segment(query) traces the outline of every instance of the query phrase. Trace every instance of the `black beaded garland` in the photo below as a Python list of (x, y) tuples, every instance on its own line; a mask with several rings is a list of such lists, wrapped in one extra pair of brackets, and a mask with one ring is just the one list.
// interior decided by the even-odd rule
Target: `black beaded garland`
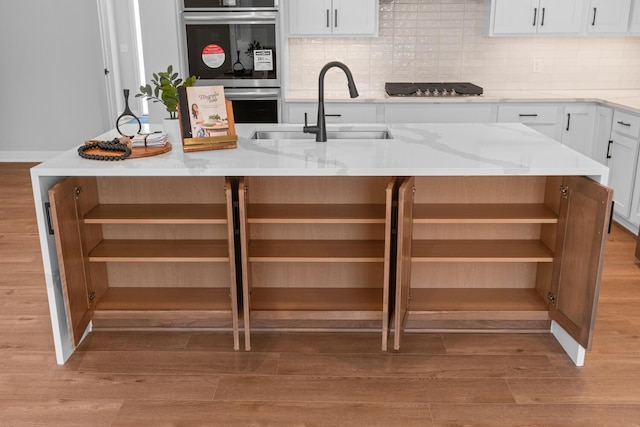
[[(131, 148), (126, 144), (121, 143), (117, 137), (113, 140), (109, 141), (96, 141), (83, 145), (78, 148), (78, 154), (83, 158), (93, 160), (99, 160), (112, 161), (123, 160), (131, 155)], [(86, 151), (97, 148), (107, 151), (114, 152), (122, 152), (122, 155), (113, 155), (87, 154)]]

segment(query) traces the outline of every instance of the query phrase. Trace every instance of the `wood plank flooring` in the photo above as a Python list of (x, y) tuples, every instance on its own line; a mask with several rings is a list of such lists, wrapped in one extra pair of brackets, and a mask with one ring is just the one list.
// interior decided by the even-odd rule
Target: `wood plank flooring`
[(587, 355), (585, 368), (576, 368), (550, 334), (517, 335), (454, 334), (406, 335), (401, 352), (380, 352), (378, 334), (252, 334), (253, 352), (233, 352), (231, 334), (171, 332), (143, 333), (103, 332), (91, 334), (66, 365), (56, 366), (29, 174), (30, 164), (0, 163), (0, 378), (0, 426), (115, 426), (422, 426), (640, 426), (640, 261), (634, 258), (635, 237), (616, 225), (609, 237), (593, 349)]

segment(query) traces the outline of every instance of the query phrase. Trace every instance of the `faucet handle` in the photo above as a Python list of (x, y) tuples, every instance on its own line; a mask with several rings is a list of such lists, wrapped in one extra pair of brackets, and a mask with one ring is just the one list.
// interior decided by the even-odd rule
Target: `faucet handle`
[(305, 112), (304, 115), (304, 127), (308, 127), (307, 114), (307, 112)]

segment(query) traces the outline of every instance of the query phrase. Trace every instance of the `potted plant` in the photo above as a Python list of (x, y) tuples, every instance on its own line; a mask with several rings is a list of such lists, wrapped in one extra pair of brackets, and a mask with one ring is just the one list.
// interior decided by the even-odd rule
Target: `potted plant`
[(156, 103), (160, 102), (164, 105), (169, 115), (169, 119), (163, 119), (163, 129), (166, 134), (169, 141), (177, 142), (182, 140), (179, 122), (177, 121), (178, 105), (178, 88), (193, 86), (197, 79), (195, 76), (190, 76), (184, 80), (173, 70), (173, 66), (170, 64), (165, 72), (154, 73), (151, 82), (154, 85), (148, 84), (140, 87), (140, 91), (136, 96)]
[(149, 84), (140, 87), (140, 91), (136, 96), (149, 100), (155, 103), (160, 102), (166, 107), (170, 119), (177, 119), (178, 95), (178, 87), (189, 87), (193, 85), (197, 79), (195, 76), (190, 76), (184, 80), (179, 77), (178, 73), (173, 71), (173, 66), (169, 65), (166, 72), (153, 73), (153, 77), (151, 81), (153, 87)]

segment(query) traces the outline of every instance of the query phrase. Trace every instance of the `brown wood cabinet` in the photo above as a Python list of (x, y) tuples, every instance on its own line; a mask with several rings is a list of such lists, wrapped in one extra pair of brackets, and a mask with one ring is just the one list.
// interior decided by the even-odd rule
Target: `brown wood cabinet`
[(250, 330), (263, 328), (344, 329), (379, 329), (382, 334), (382, 348), (386, 351), (389, 325), (389, 285), (392, 237), (391, 232), (392, 210), (396, 180), (383, 177), (246, 177), (239, 185), (241, 245), (243, 279), (245, 347), (250, 350)]
[(383, 351), (393, 330), (393, 347), (399, 350), (404, 331), (549, 331), (552, 319), (583, 347), (590, 348), (612, 191), (585, 177), (504, 176), (498, 177), (252, 177), (238, 178), (206, 177), (69, 177), (54, 185), (49, 191), (67, 317), (73, 343), (77, 346), (90, 321), (94, 328), (223, 328), (233, 331), (233, 348), (239, 349), (239, 324), (244, 323), (245, 350), (250, 350), (252, 330), (380, 330)]
[(399, 350), (403, 333), (406, 329), (475, 331), (482, 330), (549, 330), (549, 320), (554, 320), (585, 348), (590, 348), (612, 191), (583, 177), (417, 177), (404, 179), (399, 189), (398, 204), (398, 241), (394, 327), (394, 348)]
[(70, 177), (61, 181), (48, 190), (67, 315), (73, 345), (78, 344), (90, 321), (95, 328), (222, 328), (233, 330), (233, 348), (239, 349), (239, 339), (231, 184), (228, 179), (212, 177), (134, 177)]

